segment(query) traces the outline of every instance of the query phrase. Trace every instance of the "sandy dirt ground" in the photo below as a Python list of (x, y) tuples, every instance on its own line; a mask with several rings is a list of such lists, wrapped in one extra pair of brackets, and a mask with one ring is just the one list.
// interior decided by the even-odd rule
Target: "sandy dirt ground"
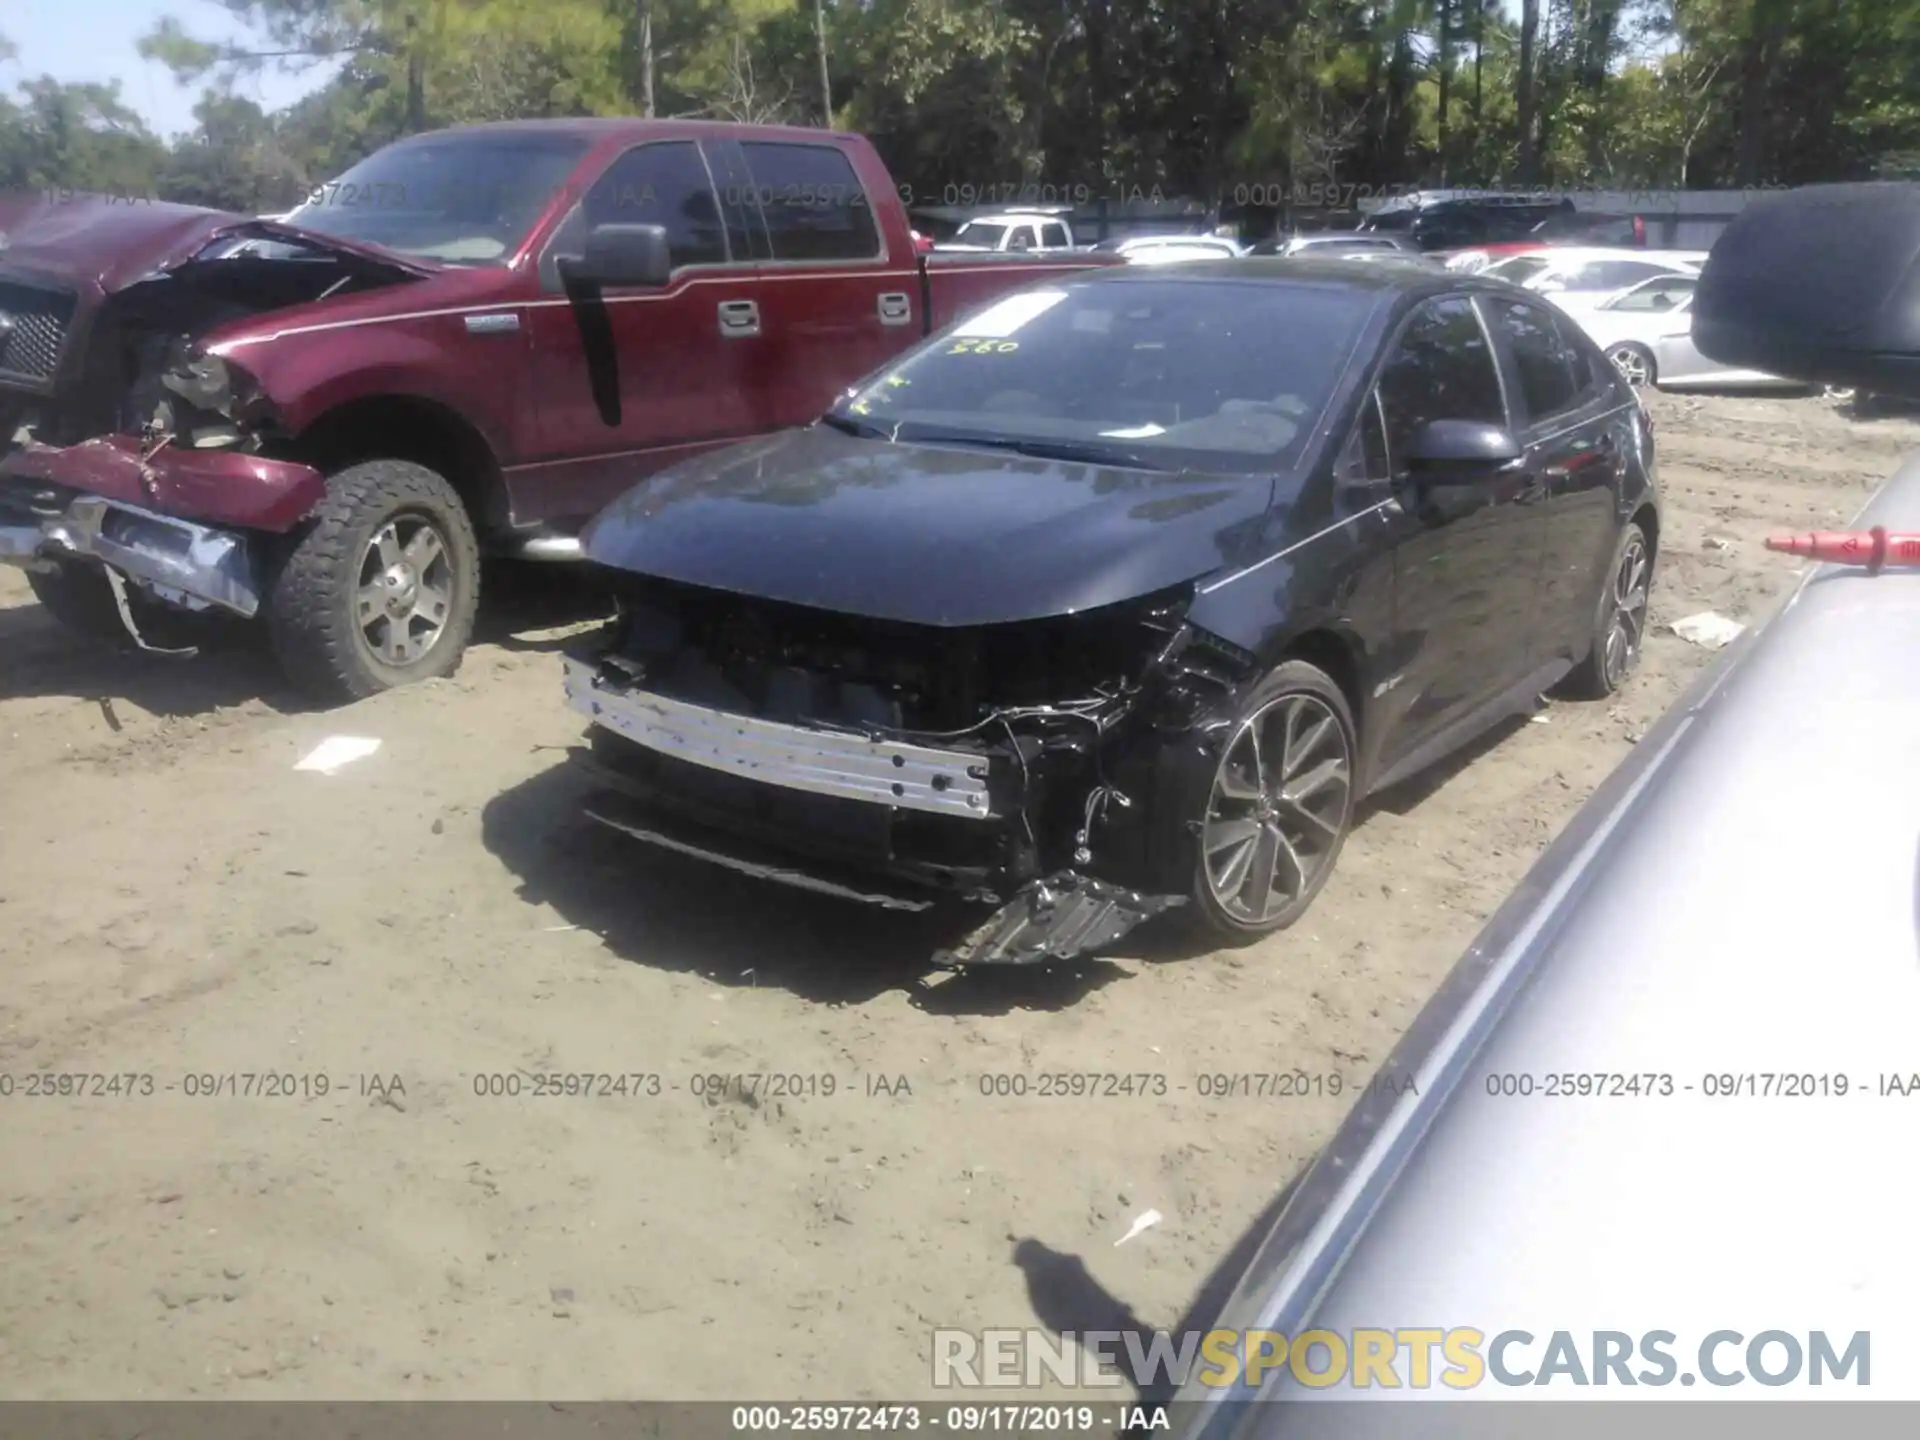
[[(1480, 923), (1586, 796), (1710, 657), (1662, 628), (1623, 696), (1509, 725), (1459, 764), (1371, 807), (1313, 913), (1294, 931), (1238, 953), (1194, 954), (1144, 932), (1108, 959), (1047, 972), (924, 972), (927, 926), (654, 856), (576, 818), (563, 755), (581, 729), (560, 701), (557, 646), (597, 608), (574, 580), (493, 574), (481, 640), (459, 676), (328, 714), (304, 712), (246, 647), (184, 663), (86, 649), (54, 629), (15, 575), (0, 575), (0, 1389), (5, 1398), (904, 1398), (929, 1396), (934, 1327), (1174, 1325), (1218, 1262), (1302, 1169)], [(1709, 609), (1755, 619), (1795, 573), (1759, 537), (1848, 520), (1920, 434), (1910, 420), (1854, 420), (1817, 398), (1653, 397), (1668, 517), (1652, 610), (1657, 623)], [(1200, 1076), (1288, 1072), (1342, 1077), (1350, 1094), (1218, 1099)], [(1156, 1074), (1145, 1095), (1057, 1100), (1030, 1093), (1043, 1072)], [(301, 754), (334, 732), (379, 738), (380, 752), (330, 777), (292, 769)], [(641, 1075), (625, 1095), (535, 1094), (536, 1076)], [(781, 1074), (794, 1095), (702, 1094), (701, 1075)], [(50, 1074), (132, 1076), (84, 1096), (29, 1093)], [(1165, 1221), (1122, 1248), (1113, 1243), (1149, 1207)], [(1028, 1095), (989, 1095), (997, 1076), (1029, 1077)]]

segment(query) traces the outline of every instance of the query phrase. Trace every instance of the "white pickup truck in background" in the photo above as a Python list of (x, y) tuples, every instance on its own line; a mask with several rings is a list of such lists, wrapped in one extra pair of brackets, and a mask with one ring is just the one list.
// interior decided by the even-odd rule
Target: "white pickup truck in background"
[(1071, 228), (1061, 213), (1044, 210), (1006, 212), (972, 218), (963, 223), (950, 240), (939, 243), (936, 248), (943, 251), (1042, 254), (1070, 252), (1077, 249)]

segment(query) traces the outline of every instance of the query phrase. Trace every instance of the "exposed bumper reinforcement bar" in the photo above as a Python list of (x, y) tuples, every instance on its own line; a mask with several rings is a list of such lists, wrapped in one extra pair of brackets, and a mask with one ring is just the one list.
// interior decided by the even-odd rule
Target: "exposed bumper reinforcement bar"
[(195, 609), (217, 606), (249, 619), (258, 613), (261, 600), (246, 536), (155, 513), (120, 501), (82, 494), (60, 514), (43, 517), (33, 524), (0, 523), (0, 562), (32, 569), (63, 560), (93, 559), (153, 588), (163, 599)]
[(639, 745), (688, 762), (783, 787), (900, 808), (982, 820), (995, 818), (988, 787), (988, 762), (984, 756), (758, 719), (696, 705), (614, 681), (585, 660), (568, 655), (564, 660), (566, 692), (571, 708)]

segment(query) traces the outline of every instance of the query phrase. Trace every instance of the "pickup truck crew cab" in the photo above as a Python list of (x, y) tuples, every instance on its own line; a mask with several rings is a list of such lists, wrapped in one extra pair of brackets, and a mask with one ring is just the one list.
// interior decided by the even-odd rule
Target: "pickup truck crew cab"
[(468, 640), (478, 594), (480, 551), (562, 559), (577, 553), (576, 531), (605, 503), (654, 471), (702, 451), (813, 420), (840, 391), (931, 331), (1049, 270), (1110, 261), (920, 255), (893, 182), (872, 146), (856, 134), (703, 122), (584, 119), (493, 124), (414, 136), (377, 152), (279, 221), (138, 200), (0, 201), (0, 560), (26, 566), (39, 599), (67, 623), (136, 638), (174, 611), (216, 609), (264, 620), (289, 677), (322, 699), (350, 699), (454, 669)]

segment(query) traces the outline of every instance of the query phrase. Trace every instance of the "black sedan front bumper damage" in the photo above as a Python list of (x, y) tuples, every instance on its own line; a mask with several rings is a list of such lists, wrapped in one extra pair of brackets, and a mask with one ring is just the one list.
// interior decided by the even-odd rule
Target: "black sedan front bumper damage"
[[(944, 901), (994, 908), (956, 944), (929, 957), (935, 965), (1028, 964), (1071, 958), (1105, 945), (1184, 901), (1067, 868), (1008, 887), (970, 883), (968, 864), (933, 865), (893, 853), (901, 816), (942, 830), (948, 856), (981, 852), (1008, 827), (1032, 827), (1021, 807), (1026, 759), (1013, 735), (1002, 745), (979, 739), (948, 745), (740, 715), (649, 690), (605, 656), (572, 655), (564, 661), (568, 702), (598, 729), (684, 775), (686, 766), (710, 773), (720, 794), (747, 798), (721, 812), (688, 800), (689, 786), (660, 786), (629, 768), (582, 755), (595, 787), (584, 808), (589, 817), (635, 840), (768, 881), (890, 910), (923, 912)], [(1089, 857), (1083, 832), (1076, 859)]]

